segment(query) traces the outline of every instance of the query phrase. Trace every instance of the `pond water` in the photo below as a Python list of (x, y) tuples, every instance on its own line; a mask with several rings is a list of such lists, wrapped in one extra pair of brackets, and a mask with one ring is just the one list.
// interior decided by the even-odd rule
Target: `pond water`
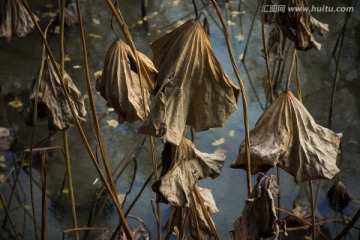
[[(353, 216), (360, 206), (359, 176), (360, 162), (360, 67), (360, 18), (359, 4), (350, 18), (344, 43), (333, 114), (332, 130), (343, 133), (342, 144), (342, 162), (339, 177), (345, 184), (349, 193), (353, 200), (343, 212), (344, 216)], [(0, 83), (4, 96), (4, 102), (11, 125), (1, 109), (0, 114), (0, 125), (14, 128), (18, 139), (11, 151), (0, 152), (6, 159), (6, 173), (11, 173), (7, 181), (1, 184), (1, 192), (8, 202), (14, 180), (13, 161), (22, 159), (22, 149), (30, 147), (31, 129), (23, 124), (23, 117), (18, 109), (13, 108), (8, 104), (17, 96), (25, 103), (33, 79), (40, 65), (42, 43), (37, 32), (33, 31), (26, 38), (0, 39)], [(199, 181), (199, 186), (211, 189), (220, 212), (212, 216), (221, 239), (230, 239), (229, 232), (231, 224), (241, 213), (247, 196), (245, 171), (229, 168), (230, 163), (236, 159), (239, 145), (244, 139), (243, 113), (241, 99), (238, 108), (222, 128), (211, 129), (196, 134), (194, 142), (199, 150), (210, 153), (217, 151), (225, 152), (227, 159), (219, 177), (215, 179), (207, 179)], [(267, 103), (267, 82), (265, 61), (261, 55), (262, 44), (260, 18), (256, 19), (244, 65), (239, 59), (244, 50), (256, 4), (248, 1), (242, 3), (240, 16), (235, 14), (238, 9), (238, 0), (220, 4), (226, 21), (237, 63), (243, 78), (247, 94), (250, 126), (252, 129)], [(336, 41), (344, 23), (345, 13), (314, 13), (318, 20), (330, 24), (330, 32), (323, 37), (315, 36), (322, 45), (321, 51), (313, 50), (299, 52), (301, 84), (304, 104), (317, 123), (323, 126), (327, 126), (333, 80), (335, 75), (335, 61), (332, 54)], [(185, 21), (194, 17), (192, 1), (166, 0), (149, 1), (148, 12), (149, 33), (141, 23), (141, 10), (140, 1), (122, 1), (120, 7), (138, 49), (151, 58), (152, 55), (149, 44)], [(86, 226), (97, 191), (101, 186), (97, 173), (79, 136), (76, 128), (69, 130), (70, 151), (78, 221), (78, 226)], [(110, 27), (110, 11), (105, 1), (98, 0), (88, 1), (81, 1), (93, 88), (95, 93), (95, 72), (101, 70), (107, 49), (116, 38)], [(47, 158), (47, 230), (49, 239), (61, 239), (63, 230), (72, 228), (71, 215), (67, 192), (60, 193), (65, 173), (65, 165), (62, 155), (56, 151), (50, 151)], [(115, 114), (108, 111), (104, 99), (96, 93), (95, 98), (103, 136), (110, 164), (115, 169), (126, 154), (142, 136), (135, 131), (140, 123), (118, 125), (114, 128), (108, 125), (107, 121), (118, 118)], [(10, 208), (14, 223), (23, 239), (35, 239), (30, 208), (31, 204), (28, 169), (19, 175), (19, 181)], [(82, 93), (86, 92), (85, 74), (80, 36), (77, 25), (66, 31), (65, 40), (66, 52), (72, 60), (65, 63), (66, 70)], [(216, 13), (208, 0), (198, 1), (200, 10), (207, 16), (210, 23), (210, 39), (214, 53), (233, 82), (237, 84), (229, 58), (226, 45)], [(309, 203), (308, 183), (295, 184), (292, 177), (283, 171), (281, 177), (281, 207), (290, 211), (295, 198)], [(144, 145), (137, 152), (137, 170), (133, 188), (125, 204), (127, 208), (153, 170), (151, 161), (149, 144), (146, 140)], [(155, 195), (148, 186), (130, 214), (145, 221), (152, 234), (152, 239), (156, 239), (156, 225), (151, 206), (151, 199), (155, 199)], [(50, 19), (49, 15), (56, 11), (57, 3), (53, 1), (33, 0), (29, 5), (40, 18), (40, 23), (43, 28)], [(321, 181), (318, 200), (318, 210), (323, 218), (337, 218), (341, 216), (329, 209), (326, 193), (335, 180)], [(96, 226), (113, 228), (117, 226), (118, 217), (114, 208), (107, 206)], [(132, 178), (133, 168), (130, 164), (117, 183), (118, 193), (126, 193)], [(46, 120), (40, 120), (36, 126), (34, 144), (49, 136)], [(56, 133), (40, 144), (41, 147), (62, 145), (62, 133)], [(324, 224), (324, 230), (330, 239), (342, 230), (344, 224)], [(41, 189), (35, 183), (34, 194), (37, 217), (40, 223), (41, 209)], [(35, 182), (41, 184), (39, 161), (34, 161), (33, 177)], [(88, 120), (83, 125), (94, 150), (96, 145)], [(8, 222), (7, 226), (0, 231), (0, 239), (11, 239), (11, 229)], [(52, 47), (57, 55), (59, 35), (54, 34), (49, 40)], [(161, 204), (163, 225), (169, 214), (169, 205)], [(317, 5), (339, 6), (341, 1), (316, 1)], [(156, 152), (159, 160), (163, 145), (156, 139)], [(351, 230), (351, 240), (360, 237), (359, 230)], [(136, 227), (140, 224), (137, 220), (129, 219), (130, 226)], [(224, 138), (224, 143), (215, 147), (213, 143), (220, 138)], [(303, 239), (302, 234), (294, 234), (289, 239)], [(290, 88), (296, 93), (296, 85), (294, 81)], [(1, 209), (1, 220), (5, 217), (4, 209)], [(280, 90), (285, 85), (285, 79), (280, 84)], [(270, 170), (269, 174), (275, 174), (275, 170)], [(284, 78), (289, 70), (287, 65)], [(271, 29), (267, 25), (266, 33)], [(253, 176), (253, 184), (257, 176)], [(87, 108), (90, 103), (86, 100)], [(316, 188), (319, 181), (315, 181)]]

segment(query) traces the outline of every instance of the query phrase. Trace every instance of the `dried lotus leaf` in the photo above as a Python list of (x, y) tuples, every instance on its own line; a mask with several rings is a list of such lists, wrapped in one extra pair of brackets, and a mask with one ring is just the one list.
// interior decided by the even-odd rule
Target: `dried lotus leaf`
[[(145, 117), (143, 96), (142, 93), (138, 73), (135, 66), (136, 61), (131, 49), (127, 44), (120, 39), (118, 39), (110, 46), (105, 59), (102, 77), (98, 81), (96, 85), (96, 89), (107, 101), (109, 106), (113, 107), (118, 116), (119, 123), (123, 123), (125, 121), (132, 122), (146, 118)], [(145, 70), (152, 81), (156, 78), (157, 72), (151, 60), (139, 52), (138, 53), (140, 63), (144, 66)], [(144, 82), (142, 82), (145, 98), (147, 103), (146, 112), (147, 114), (149, 112), (150, 92), (148, 85)]]
[[(250, 131), (250, 147), (251, 169), (252, 174), (266, 171), (272, 167), (277, 166), (283, 169), (294, 177), (295, 182), (300, 182), (312, 179), (330, 179), (337, 174), (339, 170), (336, 165), (336, 161), (341, 134), (337, 134), (332, 131), (317, 124), (309, 113), (299, 100), (297, 100), (291, 92), (283, 92), (264, 112), (260, 117), (256, 124), (254, 129)], [(243, 141), (239, 149), (239, 153), (236, 161), (232, 163), (231, 167), (236, 168), (245, 168), (246, 164), (245, 144)]]
[(179, 145), (186, 125), (193, 127), (197, 131), (202, 131), (209, 128), (222, 126), (230, 115), (236, 108), (239, 93), (239, 89), (233, 84), (222, 68), (212, 51), (209, 40), (199, 21), (197, 20), (190, 20), (185, 23), (156, 41), (151, 45), (154, 55), (154, 63), (159, 71), (155, 91), (155, 97), (151, 105), (149, 116), (139, 129), (139, 133), (149, 134), (176, 145)]
[[(30, 16), (20, 0), (2, 0), (0, 3), (0, 38), (5, 37), (9, 41), (13, 35), (14, 36), (24, 37), (34, 28), (34, 24)], [(34, 15), (37, 21), (39, 19)]]
[(247, 200), (241, 216), (235, 220), (230, 231), (231, 239), (234, 240), (256, 240), (262, 238), (269, 238), (275, 236), (276, 240), (280, 227), (284, 226), (284, 223), (277, 219), (274, 202), (274, 198), (279, 194), (279, 187), (276, 182), (275, 175), (267, 176), (262, 173), (260, 173), (257, 180), (257, 183), (254, 187), (252, 192)]
[[(199, 232), (200, 236), (197, 235), (196, 224), (194, 220), (194, 217), (190, 208), (182, 207), (172, 207), (173, 214), (171, 220), (172, 221), (167, 223), (170, 224), (170, 231), (174, 231), (174, 232), (179, 238), (179, 232), (183, 229), (182, 234), (183, 232), (182, 240), (191, 240), (195, 239), (208, 240), (212, 239), (212, 234), (211, 229), (207, 220), (200, 204), (194, 192), (191, 193), (190, 199), (190, 203), (194, 209), (196, 213), (197, 220), (199, 225)], [(209, 213), (211, 214), (219, 212), (217, 208), (213, 197), (210, 189), (202, 188), (199, 187), (201, 197), (203, 198), (205, 206), (207, 207)], [(211, 218), (211, 220), (213, 225), (215, 225)]]
[[(73, 25), (77, 24), (78, 22), (78, 18), (74, 12), (73, 13), (73, 8), (69, 7), (71, 8), (67, 7), (69, 8), (65, 8), (64, 15), (64, 26), (69, 28)], [(52, 23), (52, 27), (54, 27), (60, 25), (59, 20), (60, 20), (60, 16), (59, 11), (56, 16), (53, 18)]]
[[(55, 71), (55, 69), (49, 58), (46, 58), (44, 64), (44, 68), (40, 84), (38, 98), (38, 110), (37, 114), (39, 118), (45, 117), (49, 118), (48, 126), (50, 130), (58, 130), (70, 128), (74, 123), (74, 119), (71, 111), (62, 88), (60, 80)], [(64, 79), (71, 102), (71, 103), (74, 108), (78, 118), (85, 121), (86, 112), (83, 99), (80, 92), (75, 85), (69, 75), (65, 71), (64, 75)], [(28, 115), (26, 119), (26, 124), (32, 125), (34, 106), (37, 89), (37, 85), (38, 77), (36, 77), (33, 83), (33, 87), (29, 98)], [(58, 63), (56, 67), (59, 67)]]
[(197, 181), (201, 179), (205, 179), (207, 177), (215, 178), (219, 175), (225, 160), (225, 155), (221, 154), (213, 154), (203, 153), (197, 150), (192, 142), (184, 137), (183, 138), (179, 146), (174, 145), (167, 143), (165, 145), (162, 157), (162, 162), (163, 168), (160, 179), (153, 184), (152, 188), (158, 195), (158, 201), (168, 203), (173, 206), (184, 207), (189, 207), (190, 200), (190, 196)]

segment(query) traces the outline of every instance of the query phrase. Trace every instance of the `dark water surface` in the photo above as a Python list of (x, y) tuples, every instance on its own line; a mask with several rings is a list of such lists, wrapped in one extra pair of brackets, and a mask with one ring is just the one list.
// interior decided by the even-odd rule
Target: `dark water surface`
[[(342, 144), (342, 154), (343, 158), (339, 178), (344, 182), (353, 201), (342, 213), (346, 216), (352, 216), (359, 208), (360, 192), (359, 188), (360, 176), (358, 172), (360, 168), (360, 67), (360, 17), (358, 9), (351, 17), (346, 31), (335, 101), (332, 130), (343, 133)], [(244, 130), (242, 104), (240, 100), (236, 111), (222, 128), (213, 129), (195, 134), (195, 143), (198, 149), (204, 152), (225, 152), (227, 159), (220, 176), (214, 180), (208, 179), (199, 182), (199, 186), (211, 188), (220, 212), (212, 216), (221, 239), (229, 239), (229, 230), (233, 221), (241, 214), (247, 194), (245, 172), (229, 168), (230, 163), (236, 159), (239, 144), (244, 140)], [(17, 95), (24, 103), (31, 87), (32, 80), (39, 68), (42, 44), (37, 32), (33, 31), (25, 38), (14, 38), (9, 42), (0, 38), (0, 85), (3, 91), (6, 110), (18, 137), (14, 152), (30, 147), (31, 129), (24, 125), (21, 113), (9, 104)], [(260, 18), (257, 18), (244, 65), (240, 62), (239, 57), (243, 53), (256, 3), (248, 1), (242, 4), (242, 14), (237, 17), (234, 11), (238, 10), (238, 1), (231, 1), (220, 5), (227, 22), (234, 53), (246, 87), (250, 127), (253, 127), (267, 103), (267, 87), (265, 62), (261, 55), (262, 48)], [(332, 86), (335, 73), (335, 61), (331, 54), (344, 22), (345, 13), (313, 13), (318, 19), (330, 25), (330, 32), (323, 37), (315, 36), (322, 45), (322, 51), (298, 52), (300, 60), (300, 74), (304, 104), (319, 125), (327, 126)], [(149, 33), (141, 23), (140, 1), (122, 1), (120, 6), (124, 17), (129, 27), (137, 48), (151, 58), (152, 54), (148, 46), (153, 41), (193, 17), (193, 6), (191, 1), (165, 0), (149, 1), (148, 13)], [(76, 129), (69, 130), (71, 160), (79, 226), (86, 226), (96, 192), (101, 186), (98, 176)], [(93, 88), (95, 93), (95, 72), (101, 70), (107, 49), (116, 38), (110, 27), (110, 11), (105, 2), (100, 0), (88, 1), (82, 0), (82, 7)], [(48, 239), (62, 239), (62, 231), (72, 227), (68, 197), (66, 193), (59, 193), (65, 173), (65, 166), (61, 153), (52, 150), (48, 155), (47, 170), (47, 223)], [(107, 113), (106, 103), (100, 95), (95, 94), (95, 98), (103, 136), (111, 166), (115, 168), (128, 151), (142, 136), (135, 132), (139, 123), (118, 125), (114, 128), (108, 125), (107, 121), (118, 118), (114, 113)], [(11, 204), (11, 215), (17, 228), (23, 239), (35, 239), (33, 225), (30, 217), (31, 205), (28, 174), (21, 172), (19, 183)], [(72, 60), (66, 63), (66, 70), (82, 93), (86, 92), (85, 74), (80, 36), (77, 25), (66, 31), (65, 39), (66, 51)], [(211, 43), (215, 54), (234, 83), (236, 79), (232, 69), (223, 35), (215, 23), (220, 23), (212, 6), (207, 0), (199, 1), (199, 6), (210, 21)], [(308, 203), (308, 183), (295, 184), (292, 177), (282, 171), (281, 202), (284, 209), (291, 210), (293, 200), (298, 199)], [(125, 205), (125, 210), (152, 171), (149, 145), (147, 141), (137, 154), (138, 167), (133, 189)], [(146, 189), (130, 214), (142, 218), (152, 232), (152, 238), (156, 239), (156, 225), (149, 200), (156, 198), (150, 187)], [(336, 218), (341, 216), (329, 209), (326, 193), (335, 180), (328, 180), (321, 183), (318, 201), (318, 210), (323, 218)], [(40, 24), (43, 28), (50, 19), (46, 14), (56, 11), (57, 2), (39, 0), (30, 1), (30, 6), (40, 18)], [(114, 207), (106, 207), (104, 216), (98, 221), (97, 226), (114, 228), (119, 221)], [(129, 166), (118, 182), (119, 193), (125, 193), (131, 181), (133, 168)], [(47, 120), (40, 120), (36, 128), (35, 144), (48, 135)], [(19, 160), (22, 156), (9, 151), (4, 151), (0, 154), (6, 157), (7, 171), (11, 171), (13, 159)], [(331, 240), (345, 225), (331, 223), (324, 226)], [(41, 213), (41, 189), (34, 185), (36, 210), (39, 224)], [(62, 145), (62, 133), (57, 133), (40, 146), (55, 146)], [(9, 181), (1, 184), (1, 192), (8, 201), (12, 185), (14, 181), (11, 175)], [(59, 36), (55, 34), (48, 40), (57, 55)], [(94, 150), (96, 145), (88, 122), (83, 124)], [(35, 181), (41, 184), (39, 164), (35, 162), (33, 172)], [(165, 223), (169, 213), (169, 206), (162, 203), (162, 222)], [(316, 1), (317, 5), (339, 6), (341, 1)], [(0, 239), (9, 239), (10, 225), (0, 231)], [(5, 115), (0, 111), (0, 125), (10, 127)], [(352, 230), (350, 239), (359, 239), (359, 230)], [(160, 141), (155, 141), (158, 159), (162, 149)], [(225, 143), (214, 147), (213, 142), (224, 137)], [(129, 219), (130, 226), (136, 227), (140, 224), (137, 220)], [(244, 34), (244, 40), (238, 41), (239, 34)], [(290, 87), (296, 92), (295, 80)], [(1, 220), (6, 214), (1, 208)], [(284, 85), (286, 80), (282, 80), (280, 90)], [(283, 77), (286, 78), (288, 67)], [(275, 174), (273, 169), (268, 173)], [(288, 239), (296, 239), (293, 235)], [(271, 29), (266, 27), (267, 32)]]

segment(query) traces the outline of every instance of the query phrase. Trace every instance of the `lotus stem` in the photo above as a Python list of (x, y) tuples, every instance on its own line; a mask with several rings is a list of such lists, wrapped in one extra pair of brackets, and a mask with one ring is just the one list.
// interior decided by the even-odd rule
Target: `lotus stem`
[[(73, 188), (71, 171), (71, 167), (69, 150), (68, 141), (67, 131), (65, 128), (63, 131), (63, 139), (65, 155), (66, 170), (69, 190), (69, 193), (71, 209), (73, 225), (74, 228), (77, 228), (77, 219), (75, 206), (75, 202)], [(65, 65), (64, 62), (65, 53), (64, 44), (64, 39), (65, 5), (65, 0), (61, 0), (60, 3), (60, 58), (60, 82), (64, 82)], [(75, 239), (78, 240), (79, 238), (78, 234), (79, 233), (75, 232)], [(67, 85), (66, 81), (64, 85)], [(56, 69), (56, 65), (54, 65), (55, 67)]]
[(204, 203), (204, 201), (200, 193), (200, 191), (197, 185), (195, 183), (194, 190), (195, 194), (204, 214), (208, 224), (210, 227), (212, 233), (215, 239), (215, 240), (219, 240), (220, 239), (217, 233), (214, 225), (211, 219), (210, 213), (208, 211)]
[[(115, 204), (117, 210), (122, 222), (124, 223), (126, 236), (130, 239), (133, 240), (130, 230), (125, 218), (121, 207), (118, 202), (117, 196), (112, 192), (111, 188), (104, 175), (91, 148), (77, 116), (73, 105), (69, 96), (69, 94), (64, 82), (61, 82), (62, 87), (67, 101), (69, 105), (71, 111), (74, 118), (75, 123), (79, 131), (81, 137), (87, 150), (94, 165), (103, 183), (109, 192)], [(29, 14), (39, 33), (49, 55), (51, 63), (56, 67), (56, 62), (51, 50), (46, 39), (45, 38), (43, 33), (41, 29), (25, 0), (21, 0), (24, 6)], [(61, 75), (59, 69), (55, 67), (55, 71), (59, 79)]]
[(169, 218), (167, 222), (166, 231), (166, 233), (165, 240), (169, 240), (172, 233), (171, 225), (173, 218), (174, 213), (174, 209), (172, 206)]
[(123, 207), (124, 205), (124, 204), (127, 198), (129, 193), (131, 192), (135, 179), (137, 171), (137, 161), (135, 156), (133, 156), (133, 161), (132, 161), (134, 164), (133, 173), (130, 185), (128, 190), (125, 195), (122, 205)]
[(288, 74), (286, 86), (285, 90), (286, 92), (290, 90), (289, 89), (291, 78), (292, 73), (295, 62), (296, 53), (296, 49), (294, 49), (292, 58), (291, 63)]
[(44, 240), (46, 239), (46, 218), (47, 214), (46, 209), (47, 209), (46, 202), (46, 164), (45, 152), (42, 152), (41, 155), (41, 170), (42, 188), (42, 226), (41, 231), (42, 229), (41, 235), (41, 239)]
[(237, 79), (240, 87), (243, 105), (243, 117), (245, 128), (245, 137), (246, 155), (246, 159), (247, 163), (246, 167), (247, 185), (248, 194), (249, 196), (252, 190), (251, 170), (250, 159), (250, 151), (249, 138), (250, 140), (249, 134), (250, 130), (249, 129), (248, 110), (246, 98), (246, 91), (239, 71), (235, 60), (233, 52), (225, 22), (216, 0), (211, 0), (212, 3), (215, 8), (215, 9), (222, 24), (224, 35), (227, 45), (228, 49), (228, 53)]
[(200, 233), (199, 224), (198, 217), (197, 215), (194, 207), (193, 204), (190, 204), (190, 207), (192, 215), (194, 220), (196, 232), (197, 239), (200, 239)]
[(179, 235), (179, 240), (183, 239), (183, 236), (185, 228), (188, 222), (191, 209), (189, 208), (186, 213), (184, 221), (182, 224), (182, 225)]
[(257, 14), (261, 3), (261, 1), (258, 1), (258, 3), (255, 11), (253, 17), (249, 32), (248, 36), (244, 50), (243, 57), (241, 61), (244, 62), (245, 62), (245, 59), (247, 51), (249, 44), (250, 39), (253, 29), (253, 28)]
[(197, 21), (199, 18), (198, 8), (197, 5), (196, 0), (192, 0), (192, 1), (194, 8), (196, 19)]
[[(121, 14), (121, 11), (116, 9), (114, 5), (110, 0), (105, 0), (115, 16), (116, 19), (123, 32), (123, 33), (127, 40), (131, 48), (136, 59), (136, 65), (138, 72), (139, 79), (143, 100), (143, 107), (145, 118), (146, 116), (147, 102), (145, 97), (144, 88), (142, 82), (145, 75), (145, 79), (148, 84), (149, 89), (153, 90), (153, 87), (149, 77), (144, 69), (143, 64), (139, 60), (139, 56), (129, 30)], [(153, 137), (149, 136), (151, 151), (154, 173), (154, 179), (156, 182), (158, 178), (157, 169), (157, 163), (154, 144)], [(158, 239), (161, 240), (162, 238), (161, 217), (160, 204), (156, 203), (157, 224), (158, 226)]]
[(296, 71), (296, 81), (298, 94), (298, 98), (301, 103), (302, 101), (302, 95), (300, 79), (300, 75), (299, 64), (297, 51), (295, 51), (295, 55)]
[[(268, 51), (265, 39), (265, 26), (264, 28), (265, 22), (265, 13), (262, 12), (261, 15), (262, 40), (265, 57), (266, 67), (268, 81), (270, 94), (270, 102), (271, 104), (274, 100), (273, 88), (272, 79), (270, 71), (270, 67)], [(264, 5), (264, 0), (262, 0), (262, 5)]]
[(339, 240), (343, 239), (352, 227), (353, 227), (360, 217), (360, 209), (359, 209), (351, 220), (343, 230), (336, 236), (335, 240)]

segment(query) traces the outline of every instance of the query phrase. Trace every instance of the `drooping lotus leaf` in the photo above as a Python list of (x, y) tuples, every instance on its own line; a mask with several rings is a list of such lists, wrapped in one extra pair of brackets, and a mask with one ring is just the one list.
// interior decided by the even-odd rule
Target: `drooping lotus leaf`
[(194, 144), (184, 136), (179, 146), (168, 143), (165, 144), (162, 156), (162, 165), (163, 167), (160, 179), (153, 184), (152, 188), (158, 195), (158, 201), (168, 203), (173, 206), (184, 207), (189, 207), (190, 199), (191, 194), (197, 181), (201, 179), (205, 179), (207, 177), (215, 178), (219, 175), (225, 160), (225, 155), (221, 154), (213, 154), (203, 153), (196, 149)]
[[(1, 0), (0, 5), (0, 38), (5, 37), (9, 41), (13, 35), (14, 36), (24, 37), (34, 28), (34, 24), (30, 16), (23, 5), (21, 0)], [(36, 20), (39, 19), (35, 16)]]
[[(282, 58), (280, 54), (282, 51), (281, 47), (285, 37), (295, 43), (295, 47), (299, 50), (305, 51), (313, 48), (320, 50), (321, 46), (322, 45), (318, 43), (313, 35), (313, 32), (317, 32), (318, 34), (322, 36), (329, 31), (328, 25), (320, 22), (310, 15), (310, 11), (288, 11), (288, 9), (300, 8), (304, 8), (308, 7), (308, 0), (283, 0), (278, 4), (285, 6), (284, 11), (278, 11), (274, 19), (275, 25), (269, 36), (268, 45), (270, 60), (274, 60)], [(281, 32), (279, 31), (281, 28)]]
[[(194, 192), (191, 193), (190, 199), (190, 203), (194, 209), (196, 213), (197, 220), (199, 225), (199, 232), (200, 236), (197, 236), (197, 229), (193, 214), (191, 208), (181, 207), (172, 207), (173, 215), (170, 222), (167, 223), (170, 224), (170, 231), (172, 231), (179, 237), (181, 230), (183, 229), (182, 234), (183, 232), (182, 240), (191, 240), (195, 239), (208, 240), (212, 239), (212, 234), (211, 229), (200, 204)], [(212, 194), (210, 189), (204, 188), (199, 187), (199, 191), (202, 198), (209, 214), (213, 214), (219, 212)], [(213, 225), (215, 225), (212, 219), (211, 220)]]
[(275, 236), (276, 240), (280, 229), (280, 228), (284, 228), (285, 224), (277, 218), (274, 203), (274, 198), (279, 194), (279, 187), (276, 182), (275, 175), (267, 176), (262, 173), (260, 173), (257, 179), (257, 183), (254, 187), (252, 192), (247, 200), (241, 216), (235, 220), (230, 231), (231, 239), (234, 240), (255, 240), (263, 238), (269, 238)]
[(192, 126), (197, 131), (202, 131), (209, 128), (222, 126), (226, 120), (236, 108), (239, 90), (231, 81), (222, 68), (211, 49), (210, 43), (206, 34), (198, 20), (189, 20), (181, 26), (154, 42), (151, 46), (154, 54), (154, 63), (159, 72), (156, 85), (156, 94), (151, 106), (150, 114), (139, 130), (140, 133), (149, 134), (176, 145), (179, 145), (186, 125)]
[[(71, 111), (64, 94), (59, 77), (56, 73), (54, 67), (49, 58), (46, 58), (44, 64), (44, 69), (40, 83), (38, 99), (38, 109), (37, 114), (39, 118), (45, 117), (49, 118), (48, 126), (50, 130), (58, 130), (70, 128), (74, 123), (74, 119)], [(65, 71), (64, 76), (64, 81), (67, 87), (67, 91), (70, 97), (71, 102), (76, 112), (78, 118), (85, 121), (84, 117), (86, 113), (83, 99), (80, 92), (75, 85), (69, 75)], [(33, 119), (35, 98), (37, 90), (37, 86), (38, 76), (36, 76), (33, 83), (33, 87), (30, 93), (29, 104), (27, 111), (26, 124), (31, 125), (33, 124)], [(58, 63), (56, 67), (59, 67)]]
[[(124, 121), (131, 122), (138, 120), (144, 119), (145, 115), (144, 108), (144, 103), (137, 69), (136, 68), (136, 59), (129, 45), (119, 39), (112, 43), (107, 53), (105, 58), (102, 77), (99, 80), (96, 85), (96, 89), (107, 101), (109, 106), (113, 107), (118, 116), (119, 123), (123, 123)], [(157, 72), (151, 60), (138, 51), (139, 61), (144, 67), (151, 81), (155, 79)], [(146, 113), (149, 113), (150, 91), (147, 84), (144, 80), (142, 83), (147, 104)]]
[[(69, 28), (73, 25), (78, 23), (78, 18), (72, 8), (66, 7), (64, 13), (64, 26)], [(60, 25), (60, 13), (58, 12), (56, 16), (52, 19), (52, 26), (50, 26), (54, 28), (59, 25)]]
[[(283, 92), (264, 112), (258, 120), (254, 129), (250, 131), (250, 147), (251, 169), (252, 174), (260, 172), (266, 172), (270, 167), (279, 166), (294, 177), (295, 182), (300, 182), (312, 179), (330, 179), (337, 174), (339, 170), (336, 165), (336, 161), (341, 134), (337, 134), (332, 131), (317, 124), (301, 102), (295, 98), (291, 92)], [(245, 142), (240, 145), (238, 157), (236, 161), (232, 163), (231, 167), (236, 168), (245, 168), (246, 163)]]

